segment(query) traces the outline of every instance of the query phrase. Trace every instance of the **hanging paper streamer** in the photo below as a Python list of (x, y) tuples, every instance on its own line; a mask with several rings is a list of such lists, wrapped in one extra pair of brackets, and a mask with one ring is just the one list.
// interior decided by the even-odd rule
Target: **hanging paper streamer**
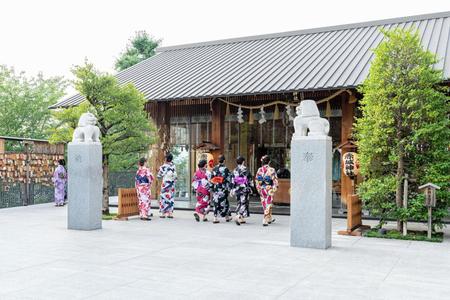
[(252, 125), (254, 124), (254, 120), (253, 111), (254, 110), (250, 109), (249, 118), (249, 124)]
[(242, 124), (243, 122), (244, 124), (243, 113), (242, 109), (240, 106), (238, 109), (237, 115), (237, 119), (238, 123)]
[(261, 107), (260, 110), (260, 118), (258, 122), (260, 123), (258, 124), (263, 124), (267, 121), (265, 117), (265, 112), (263, 107)]
[(328, 118), (330, 118), (332, 113), (331, 108), (330, 101), (327, 101), (325, 115)]
[(286, 105), (286, 113), (288, 117), (289, 121), (293, 121), (294, 119), (292, 112), (292, 109), (290, 105)]
[(278, 105), (275, 105), (274, 116), (274, 120), (279, 120), (280, 118), (280, 113), (278, 107)]

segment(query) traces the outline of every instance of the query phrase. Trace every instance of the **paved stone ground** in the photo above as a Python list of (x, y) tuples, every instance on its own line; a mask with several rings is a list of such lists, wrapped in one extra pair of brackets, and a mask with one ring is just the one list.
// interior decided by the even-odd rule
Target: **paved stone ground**
[(248, 224), (239, 227), (232, 223), (195, 223), (191, 211), (176, 212), (175, 219), (156, 219), (146, 223), (136, 219), (128, 221), (103, 221), (104, 230), (90, 232), (70, 231), (66, 229), (66, 208), (56, 208), (47, 204), (38, 206), (0, 209), (0, 299), (450, 299), (450, 231), (446, 230), (446, 242), (441, 244), (339, 236), (334, 232), (345, 227), (345, 220), (333, 219), (333, 247), (327, 251), (292, 248), (288, 246), (289, 230), (289, 216), (278, 216), (276, 225), (266, 228), (260, 225), (260, 215), (254, 215)]

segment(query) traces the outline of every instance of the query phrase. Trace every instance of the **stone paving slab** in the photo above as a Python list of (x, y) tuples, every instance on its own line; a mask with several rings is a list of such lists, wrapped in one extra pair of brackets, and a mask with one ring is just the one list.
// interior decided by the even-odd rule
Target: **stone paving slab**
[(345, 219), (333, 219), (333, 247), (327, 250), (289, 248), (289, 216), (277, 216), (277, 223), (268, 227), (261, 227), (261, 215), (253, 215), (248, 223), (239, 227), (232, 223), (196, 223), (190, 211), (176, 211), (174, 220), (156, 218), (149, 222), (132, 219), (128, 221), (103, 221), (103, 230), (87, 232), (67, 230), (67, 209), (44, 204), (35, 206), (0, 209), (0, 299), (364, 299), (450, 299), (450, 230), (445, 230), (446, 239), (444, 243), (432, 243), (340, 236), (335, 233), (345, 227)]

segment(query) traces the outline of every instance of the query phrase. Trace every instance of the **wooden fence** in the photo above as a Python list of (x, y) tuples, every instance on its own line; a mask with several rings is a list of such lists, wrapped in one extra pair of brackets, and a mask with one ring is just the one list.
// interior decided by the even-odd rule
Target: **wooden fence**
[(117, 218), (120, 219), (127, 220), (131, 216), (139, 215), (139, 210), (138, 203), (137, 192), (135, 188), (118, 188), (118, 214)]

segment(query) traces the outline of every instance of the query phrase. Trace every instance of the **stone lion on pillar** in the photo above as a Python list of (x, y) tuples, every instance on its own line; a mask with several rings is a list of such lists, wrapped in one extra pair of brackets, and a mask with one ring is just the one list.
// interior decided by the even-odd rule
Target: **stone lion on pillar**
[(97, 118), (93, 114), (88, 112), (89, 113), (83, 113), (80, 118), (78, 124), (77, 128), (74, 130), (72, 142), (75, 143), (100, 143), (99, 136), (100, 138), (100, 129), (96, 126)]
[(329, 123), (327, 119), (321, 117), (317, 105), (314, 100), (304, 100), (300, 102), (300, 105), (296, 109), (297, 115), (294, 120), (294, 125), (295, 131), (292, 139), (298, 138), (302, 136), (328, 136), (329, 128)]

